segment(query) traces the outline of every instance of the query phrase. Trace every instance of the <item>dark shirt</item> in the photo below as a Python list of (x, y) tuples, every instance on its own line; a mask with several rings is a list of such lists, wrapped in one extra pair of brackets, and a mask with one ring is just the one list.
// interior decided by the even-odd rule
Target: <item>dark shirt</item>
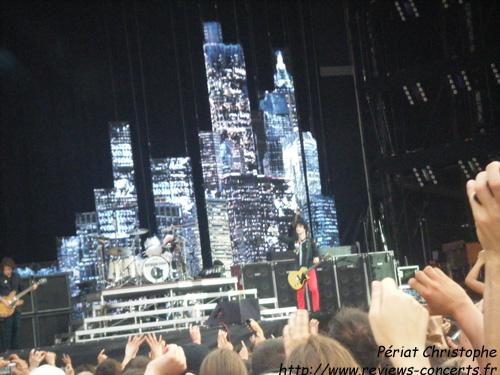
[[(319, 252), (316, 246), (316, 243), (313, 238), (309, 237), (302, 241), (299, 240), (298, 237), (291, 237), (283, 235), (279, 235), (279, 240), (289, 245), (294, 243), (295, 261), (295, 266), (297, 270), (304, 266), (309, 268), (313, 265), (313, 261), (314, 257), (319, 257)], [(299, 258), (299, 254), (301, 255)]]
[(13, 272), (11, 278), (7, 278), (3, 273), (0, 276), (0, 295), (2, 296), (6, 296), (13, 291), (16, 291), (17, 294), (21, 292), (21, 278), (19, 274), (15, 272)]

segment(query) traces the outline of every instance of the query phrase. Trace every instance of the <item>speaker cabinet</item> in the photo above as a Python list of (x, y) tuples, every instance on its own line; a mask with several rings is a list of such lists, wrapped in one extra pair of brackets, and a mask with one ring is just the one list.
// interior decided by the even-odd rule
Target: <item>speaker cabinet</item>
[(295, 269), (294, 264), (294, 260), (275, 262), (274, 266), (274, 270), (276, 286), (276, 296), (278, 301), (278, 305), (280, 308), (297, 306), (297, 292), (289, 285), (288, 280), (288, 276), (291, 271)]
[(257, 289), (258, 298), (274, 298), (274, 290), (272, 270), (271, 264), (267, 263), (254, 263), (250, 264), (243, 265), (241, 273), (242, 275), (243, 285), (244, 289)]
[(369, 303), (368, 284), (368, 279), (366, 269), (365, 257), (361, 254), (355, 254), (353, 255), (340, 256), (336, 257), (336, 264), (337, 278), (340, 296), (341, 307), (368, 307)]
[(25, 315), (27, 316), (22, 316), (21, 321), (19, 340), (19, 347), (22, 349), (31, 349), (37, 347), (37, 336), (36, 321), (34, 315)]
[[(33, 296), (34, 292), (32, 291), (24, 296), (22, 299), (24, 302), (22, 306), (20, 307), (22, 315), (34, 314), (34, 309)], [(28, 288), (32, 285), (33, 279), (30, 277), (26, 278), (22, 278), (21, 283), (21, 290), (24, 290)]]
[(260, 321), (260, 309), (258, 300), (254, 298), (248, 298), (237, 301), (227, 301), (219, 302), (211, 313), (209, 317), (205, 322), (205, 325), (217, 325), (222, 323), (227, 324), (239, 324), (244, 323), (249, 319), (253, 319), (256, 321)]
[(371, 281), (377, 280), (381, 281), (383, 279), (387, 277), (394, 278), (392, 279), (397, 280), (396, 275), (396, 270), (394, 260), (394, 254), (391, 250), (387, 252), (375, 252), (367, 254), (367, 266), (369, 277), (369, 284), (371, 284)]
[(70, 311), (55, 313), (37, 315), (38, 339), (38, 346), (47, 346), (54, 345), (55, 341), (54, 336), (58, 334), (68, 333), (70, 329), (71, 319), (71, 312)]
[(46, 284), (40, 286), (34, 293), (36, 300), (36, 311), (40, 313), (53, 312), (69, 309), (71, 308), (71, 304), (69, 280), (68, 274), (61, 274), (46, 276), (47, 280)]
[(332, 262), (326, 261), (319, 265), (316, 270), (318, 285), (320, 300), (320, 307), (321, 311), (336, 311), (339, 307), (339, 303), (337, 291), (337, 287), (336, 278)]

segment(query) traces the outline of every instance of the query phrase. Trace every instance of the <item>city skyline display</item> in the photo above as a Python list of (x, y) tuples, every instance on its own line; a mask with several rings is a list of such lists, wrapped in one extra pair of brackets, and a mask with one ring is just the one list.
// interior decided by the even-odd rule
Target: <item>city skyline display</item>
[[(276, 51), (275, 90), (264, 94), (260, 104), (264, 127), (263, 132), (251, 128), (245, 62), (241, 45), (223, 44), (221, 24), (207, 21), (204, 25), (205, 42), (203, 46), (212, 126), (212, 132), (203, 132), (199, 136), (211, 244), (218, 249), (217, 254), (223, 262), (231, 261), (237, 264), (269, 260), (272, 251), (286, 251), (286, 246), (280, 243), (268, 232), (271, 226), (286, 232), (296, 208), (301, 208), (307, 221), (311, 218), (312, 229), (320, 245), (325, 247), (338, 246), (339, 242), (334, 198), (322, 197), (316, 141), (310, 133), (299, 131), (298, 120), (293, 79), (286, 67), (281, 51)], [(210, 206), (215, 198), (219, 204), (226, 203), (229, 229), (211, 228), (211, 223), (217, 221)], [(220, 246), (222, 242), (216, 233), (230, 233), (230, 244), (225, 242), (226, 248)], [(259, 144), (265, 144), (262, 163), (256, 159)], [(257, 142), (256, 134), (265, 134), (265, 142)], [(310, 202), (315, 199), (314, 213), (309, 211)]]
[[(269, 227), (278, 227), (282, 233), (287, 231), (296, 209), (301, 208), (305, 219), (310, 222), (313, 234), (321, 247), (338, 246), (339, 240), (334, 198), (322, 196), (316, 141), (311, 133), (300, 131), (292, 76), (288, 71), (281, 51), (275, 51), (276, 60), (273, 91), (262, 93), (260, 103), (261, 121), (252, 121), (248, 91), (244, 52), (241, 45), (223, 44), (221, 25), (215, 22), (204, 23), (205, 41), (203, 47), (212, 127), (212, 131), (200, 131), (198, 135), (208, 224), (208, 231), (213, 260), (221, 260), (228, 271), (231, 265), (269, 260), (271, 252), (286, 251), (286, 245), (281, 243), (269, 231)], [(66, 270), (77, 264), (79, 268), (78, 278), (83, 281), (98, 277), (95, 270), (88, 270), (88, 265), (100, 260), (89, 248), (96, 248), (97, 242), (88, 240), (88, 234), (98, 234), (115, 240), (113, 246), (136, 247), (128, 232), (140, 227), (138, 220), (138, 205), (130, 127), (129, 122), (109, 122), (109, 130), (113, 177), (113, 188), (94, 189), (95, 212), (77, 214), (77, 237), (59, 240), (58, 261)], [(193, 277), (202, 269), (202, 253), (190, 157), (174, 157), (162, 159), (150, 159), (151, 182), (155, 216), (156, 232), (147, 236), (164, 237), (167, 228), (176, 228), (174, 235), (183, 241), (187, 269)], [(258, 145), (264, 146), (265, 150), (259, 150)]]

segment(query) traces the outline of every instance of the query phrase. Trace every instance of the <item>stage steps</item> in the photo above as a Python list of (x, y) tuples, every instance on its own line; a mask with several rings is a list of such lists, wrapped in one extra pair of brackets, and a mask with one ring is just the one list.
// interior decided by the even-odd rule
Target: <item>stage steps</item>
[[(79, 342), (126, 336), (137, 333), (167, 331), (185, 329), (191, 324), (201, 324), (208, 319), (218, 302), (225, 301), (236, 301), (243, 298), (257, 298), (257, 289), (237, 290), (237, 277), (228, 278), (195, 280), (107, 289), (101, 291), (100, 301), (90, 304), (87, 316), (83, 318), (81, 327), (74, 332), (74, 341)], [(278, 309), (276, 297), (259, 300), (262, 320), (276, 320), (286, 318), (295, 308)]]

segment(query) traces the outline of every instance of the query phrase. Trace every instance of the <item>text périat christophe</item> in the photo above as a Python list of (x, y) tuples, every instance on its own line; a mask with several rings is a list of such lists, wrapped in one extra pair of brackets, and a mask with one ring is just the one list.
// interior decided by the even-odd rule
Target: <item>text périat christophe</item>
[[(466, 357), (474, 359), (478, 358), (495, 357), (497, 356), (497, 350), (493, 349), (489, 350), (485, 349), (483, 344), (482, 349), (468, 349), (462, 348), (458, 349), (443, 349), (439, 348), (434, 345), (429, 345), (422, 352), (423, 357), (431, 357), (435, 358), (450, 357), (452, 358), (457, 357)], [(379, 346), (377, 355), (378, 357), (383, 356), (389, 358), (394, 358), (398, 357), (403, 358), (408, 358), (415, 357), (420, 354), (421, 349), (415, 347), (411, 349), (403, 346), (400, 348), (395, 348), (391, 345), (390, 347)]]

